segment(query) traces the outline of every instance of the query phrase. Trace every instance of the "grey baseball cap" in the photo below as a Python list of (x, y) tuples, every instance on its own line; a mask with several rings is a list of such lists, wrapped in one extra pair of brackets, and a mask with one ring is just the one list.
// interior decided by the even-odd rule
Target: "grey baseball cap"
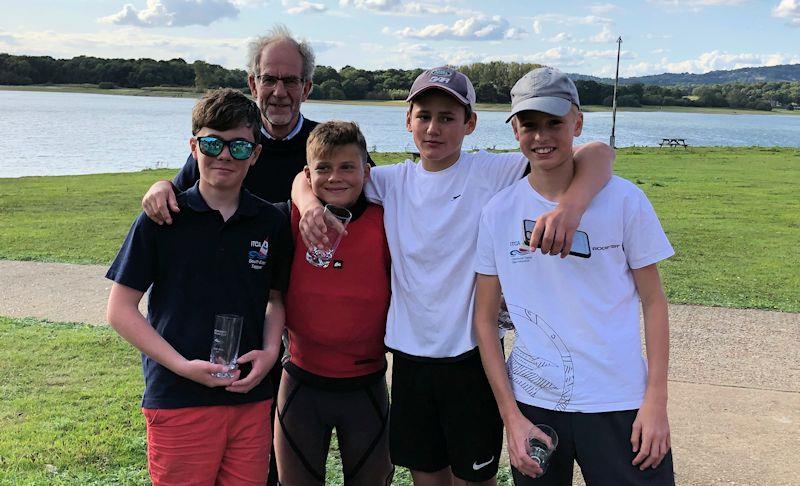
[(542, 67), (530, 71), (517, 81), (511, 90), (512, 106), (511, 112), (506, 122), (510, 121), (513, 116), (520, 112), (529, 110), (542, 112), (557, 116), (564, 116), (570, 111), (572, 103), (581, 108), (575, 83), (562, 72), (556, 69), (548, 67)]
[(413, 83), (406, 101), (410, 101), (421, 93), (431, 89), (439, 89), (445, 91), (455, 97), (458, 101), (464, 105), (472, 107), (476, 101), (476, 96), (474, 88), (467, 76), (460, 72), (447, 66), (443, 66), (427, 70), (419, 75)]

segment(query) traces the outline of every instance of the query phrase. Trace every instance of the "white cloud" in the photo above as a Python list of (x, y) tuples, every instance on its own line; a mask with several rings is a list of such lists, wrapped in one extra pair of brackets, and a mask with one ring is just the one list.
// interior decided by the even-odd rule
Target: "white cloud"
[(620, 8), (614, 4), (606, 3), (604, 4), (597, 4), (589, 6), (588, 9), (594, 14), (599, 15), (603, 15), (615, 11)]
[(506, 39), (515, 39), (513, 40), (522, 39), (528, 37), (528, 32), (523, 29), (515, 27), (510, 27), (505, 33), (503, 38)]
[(429, 4), (417, 2), (411, 2), (403, 4), (403, 12), (410, 15), (420, 15), (427, 14), (442, 15), (449, 14), (462, 16), (466, 16), (479, 14), (479, 12), (469, 9), (457, 8), (451, 5)]
[(340, 0), (340, 6), (345, 7), (351, 6), (362, 9), (381, 11), (389, 11), (394, 9), (403, 3), (399, 0)]
[(796, 27), (800, 27), (800, 1), (796, 0), (782, 0), (773, 10), (773, 15), (774, 17), (786, 19), (788, 25)]
[(565, 32), (561, 32), (548, 39), (546, 39), (550, 42), (556, 43), (571, 42), (574, 38), (569, 34)]
[(239, 11), (233, 0), (147, 0), (147, 7), (139, 11), (133, 4), (125, 4), (119, 12), (99, 19), (101, 23), (142, 27), (177, 27), (193, 25), (202, 25), (206, 26), (217, 20), (228, 17), (233, 18), (238, 17)]
[(485, 16), (478, 16), (459, 19), (452, 26), (444, 24), (431, 24), (420, 29), (416, 30), (409, 26), (393, 33), (402, 37), (436, 40), (465, 40), (480, 41), (506, 39), (517, 39), (523, 36), (525, 31), (521, 29), (512, 27), (505, 18), (496, 15), (491, 17)]
[(370, 11), (377, 14), (407, 16), (440, 15), (455, 15), (465, 17), (479, 15), (482, 13), (472, 9), (456, 7), (447, 3), (441, 2), (428, 3), (424, 2), (404, 2), (400, 0), (340, 0), (339, 5), (343, 7), (352, 7), (358, 9)]
[(338, 41), (312, 40), (310, 42), (315, 53), (318, 54), (322, 52), (328, 51), (332, 49), (338, 49), (346, 47), (345, 43)]
[(596, 43), (608, 43), (617, 41), (617, 36), (612, 33), (608, 25), (603, 25), (601, 32), (589, 38), (589, 42)]
[(314, 3), (304, 0), (296, 1), (298, 0), (282, 0), (281, 3), (286, 8), (286, 12), (293, 15), (308, 13), (318, 13), (326, 11), (327, 7), (321, 3)]
[(534, 33), (536, 34), (540, 34), (542, 30), (541, 21), (537, 20), (534, 20), (532, 27)]
[(577, 16), (572, 16), (561, 14), (542, 14), (534, 17), (534, 22), (547, 23), (551, 23), (565, 25), (572, 25), (576, 24), (585, 25), (609, 25), (613, 24), (613, 20), (609, 18), (595, 15)]
[[(123, 52), (125, 58), (153, 58), (157, 60), (168, 60), (174, 58), (182, 58), (188, 62), (199, 60), (220, 64), (228, 68), (244, 69), (247, 43), (247, 39), (235, 38), (179, 37), (154, 34), (130, 27), (100, 31), (92, 33), (60, 33), (49, 31), (0, 32), (0, 52), (6, 52), (17, 55), (45, 55), (60, 58), (69, 58), (82, 55), (88, 55), (109, 58), (119, 58)], [(3, 37), (10, 37), (12, 42), (3, 42)]]
[(698, 11), (705, 7), (711, 7), (734, 6), (740, 5), (746, 2), (748, 0), (648, 0), (648, 2), (657, 5), (673, 10), (686, 11)]
[(777, 53), (767, 54), (741, 53), (735, 54), (715, 50), (701, 54), (698, 58), (679, 61), (670, 61), (666, 58), (662, 58), (659, 62), (642, 62), (632, 65), (621, 66), (625, 76), (634, 76), (665, 73), (681, 73), (686, 72), (696, 74), (701, 74), (717, 70), (728, 70), (749, 67), (769, 66), (800, 63), (800, 55), (796, 54)]
[(435, 66), (446, 64), (442, 51), (438, 49), (433, 49), (427, 45), (422, 43), (398, 43), (400, 44), (389, 46), (379, 46), (378, 48), (381, 54), (380, 59), (377, 64), (377, 68), (401, 68), (405, 69), (422, 68), (426, 69)]
[[(606, 50), (594, 50), (584, 51), (584, 55), (588, 57), (610, 59), (616, 59), (617, 53), (617, 49), (608, 49)], [(620, 52), (620, 59), (633, 59), (637, 56), (630, 51), (622, 50)]]
[(231, 0), (231, 2), (238, 7), (258, 7), (263, 6), (269, 4), (269, 0)]
[(583, 50), (573, 47), (566, 47), (562, 46), (552, 48), (547, 50), (523, 55), (519, 54), (515, 54), (487, 57), (484, 61), (495, 60), (510, 62), (520, 62), (535, 63), (555, 67), (563, 71), (575, 69), (585, 65), (585, 56)]

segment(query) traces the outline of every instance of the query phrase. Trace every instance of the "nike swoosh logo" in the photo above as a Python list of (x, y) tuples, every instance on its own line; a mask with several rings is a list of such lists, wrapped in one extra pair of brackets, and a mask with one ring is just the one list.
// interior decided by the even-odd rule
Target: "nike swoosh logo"
[(478, 464), (477, 462), (472, 465), (473, 470), (477, 471), (490, 464), (494, 461), (494, 456), (492, 456), (491, 459), (483, 463)]
[(455, 200), (461, 196), (461, 194), (455, 196), (453, 196), (451, 200)]

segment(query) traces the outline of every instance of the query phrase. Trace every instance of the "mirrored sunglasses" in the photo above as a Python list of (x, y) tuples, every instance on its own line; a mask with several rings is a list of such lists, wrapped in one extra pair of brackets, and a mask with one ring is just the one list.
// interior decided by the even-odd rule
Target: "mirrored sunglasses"
[(246, 140), (238, 139), (229, 141), (213, 136), (205, 136), (201, 137), (196, 137), (201, 152), (208, 156), (215, 157), (219, 155), (225, 146), (228, 146), (231, 157), (237, 160), (246, 160), (251, 156), (255, 148), (255, 144)]

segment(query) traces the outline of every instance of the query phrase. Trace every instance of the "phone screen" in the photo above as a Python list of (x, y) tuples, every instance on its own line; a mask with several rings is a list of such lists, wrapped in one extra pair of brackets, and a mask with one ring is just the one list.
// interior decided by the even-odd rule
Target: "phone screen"
[[(589, 243), (588, 234), (582, 231), (577, 230), (573, 238), (572, 246), (569, 253), (572, 255), (584, 258), (589, 258), (591, 255), (591, 248)], [(535, 224), (535, 220), (523, 220), (523, 246), (530, 247), (530, 241)]]

